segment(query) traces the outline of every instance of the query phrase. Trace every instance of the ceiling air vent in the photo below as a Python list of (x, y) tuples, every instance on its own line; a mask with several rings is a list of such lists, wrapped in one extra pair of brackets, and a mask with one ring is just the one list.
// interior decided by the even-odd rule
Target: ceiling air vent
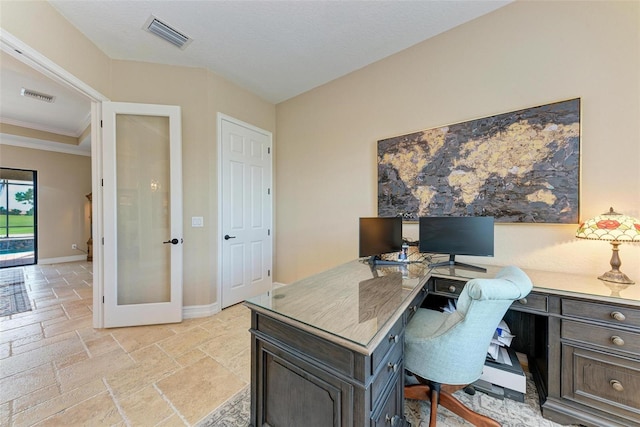
[(53, 103), (55, 100), (55, 96), (50, 95), (24, 88), (21, 88), (21, 95), (27, 97), (33, 98), (44, 102)]
[(192, 39), (152, 16), (149, 17), (143, 28), (183, 50), (192, 40)]

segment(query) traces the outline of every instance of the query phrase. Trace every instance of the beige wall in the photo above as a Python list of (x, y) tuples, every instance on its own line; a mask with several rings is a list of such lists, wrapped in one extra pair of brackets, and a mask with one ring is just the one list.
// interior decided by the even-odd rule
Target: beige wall
[[(357, 218), (377, 215), (376, 141), (388, 137), (575, 97), (582, 97), (582, 140), (581, 219), (607, 211), (609, 207), (640, 218), (640, 81), (640, 2), (539, 2), (519, 1), (277, 106), (277, 189), (276, 280), (286, 283), (357, 257)], [(604, 242), (580, 241), (574, 238), (576, 225), (498, 225), (496, 229), (496, 257), (472, 261), (502, 265), (513, 263), (524, 267), (581, 272), (597, 275), (609, 269), (610, 245)], [(640, 244), (621, 246), (622, 270), (640, 283)], [(405, 226), (407, 237), (417, 238), (417, 225)]]
[(50, 5), (45, 1), (39, 1), (1, 0), (0, 5), (0, 27), (31, 47), (99, 92), (108, 97), (110, 91), (109, 87), (110, 59), (79, 31), (74, 27)]
[(50, 141), (75, 146), (79, 145), (80, 138), (43, 131), (9, 124), (4, 123), (0, 123), (0, 134), (5, 134), (28, 138), (37, 139), (43, 141)]
[[(216, 115), (221, 112), (271, 132), (275, 132), (275, 106), (204, 69), (161, 65), (139, 62), (113, 60), (112, 65), (112, 99), (119, 101), (179, 105), (182, 111), (184, 235), (184, 297), (183, 302), (185, 306), (204, 305), (218, 301), (217, 294), (218, 273), (217, 194), (217, 138)], [(203, 216), (204, 228), (191, 228), (191, 216)]]
[(82, 255), (79, 251), (70, 249), (75, 242), (81, 250), (87, 250), (86, 243), (90, 236), (89, 225), (89, 203), (85, 196), (91, 192), (91, 157), (17, 147), (3, 144), (0, 147), (0, 166), (4, 167), (37, 171), (38, 247), (38, 257), (40, 261), (52, 258), (58, 258)]
[[(183, 143), (184, 233), (184, 285), (183, 302), (185, 306), (209, 305), (217, 301), (218, 272), (217, 263), (217, 247), (219, 238), (217, 234), (217, 143), (216, 114), (221, 112), (271, 132), (275, 134), (275, 106), (207, 70), (184, 67), (155, 65), (141, 62), (111, 60), (73, 27), (48, 4), (42, 1), (24, 2), (1, 1), (0, 6), (0, 26), (89, 85), (114, 101), (180, 105), (182, 109)], [(205, 228), (191, 228), (191, 216), (204, 216)]]

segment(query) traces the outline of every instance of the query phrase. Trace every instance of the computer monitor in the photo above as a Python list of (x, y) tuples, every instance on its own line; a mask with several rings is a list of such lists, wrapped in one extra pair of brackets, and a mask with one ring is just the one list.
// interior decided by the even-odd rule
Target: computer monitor
[(425, 253), (448, 254), (450, 260), (429, 265), (430, 267), (445, 266), (457, 267), (479, 271), (487, 271), (483, 268), (455, 261), (455, 255), (484, 256), (494, 256), (494, 218), (489, 216), (483, 217), (419, 217), (419, 251)]
[(402, 262), (382, 260), (381, 255), (383, 254), (401, 251), (403, 242), (402, 237), (402, 217), (369, 217), (369, 218), (359, 218), (359, 257), (370, 257), (368, 261), (371, 265), (397, 265)]

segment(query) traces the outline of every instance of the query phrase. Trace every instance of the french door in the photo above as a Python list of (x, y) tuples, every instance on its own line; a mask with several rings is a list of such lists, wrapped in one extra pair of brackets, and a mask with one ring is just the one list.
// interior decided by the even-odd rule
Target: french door
[(104, 242), (93, 242), (103, 244), (104, 256), (104, 327), (113, 327), (180, 322), (182, 318), (182, 201), (181, 114), (179, 106), (102, 102), (103, 138), (103, 166)]

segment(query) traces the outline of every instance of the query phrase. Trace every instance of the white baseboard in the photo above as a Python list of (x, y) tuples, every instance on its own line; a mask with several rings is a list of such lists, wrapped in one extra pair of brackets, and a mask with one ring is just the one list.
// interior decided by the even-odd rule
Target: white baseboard
[(182, 313), (183, 319), (197, 318), (210, 316), (215, 314), (221, 311), (220, 307), (218, 302), (207, 305), (189, 306), (183, 306)]
[(283, 286), (287, 286), (288, 285), (283, 283), (277, 282), (273, 282), (273, 288), (275, 289)]
[(72, 256), (42, 259), (40, 257), (37, 262), (39, 264), (56, 264), (61, 263), (81, 261), (86, 260), (87, 256), (85, 255), (76, 255)]

